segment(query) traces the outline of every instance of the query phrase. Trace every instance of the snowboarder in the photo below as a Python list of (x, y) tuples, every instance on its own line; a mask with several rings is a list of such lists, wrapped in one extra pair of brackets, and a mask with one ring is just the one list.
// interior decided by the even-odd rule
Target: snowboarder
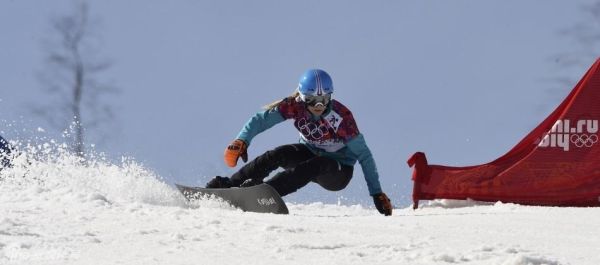
[(351, 180), (356, 160), (360, 163), (366, 180), (369, 192), (378, 211), (386, 215), (392, 215), (392, 205), (386, 194), (382, 191), (375, 162), (363, 136), (360, 132), (350, 110), (332, 97), (333, 83), (328, 73), (319, 69), (310, 69), (302, 75), (297, 89), (292, 95), (265, 107), (264, 111), (259, 112), (246, 123), (234, 141), (226, 148), (224, 156), (225, 163), (230, 167), (235, 167), (239, 158), (247, 162), (247, 149), (254, 137), (260, 133), (285, 120), (292, 119), (296, 128), (300, 133), (300, 143), (283, 145), (264, 153), (245, 165), (229, 178), (217, 176), (207, 183), (206, 188), (248, 187), (261, 183), (273, 171), (280, 167), (284, 169), (265, 182), (270, 185), (282, 196), (292, 193), (312, 181), (331, 191), (343, 190)]

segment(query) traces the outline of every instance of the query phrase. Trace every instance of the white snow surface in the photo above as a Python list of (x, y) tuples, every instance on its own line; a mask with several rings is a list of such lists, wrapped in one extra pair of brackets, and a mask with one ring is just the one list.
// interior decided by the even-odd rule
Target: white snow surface
[(218, 201), (186, 202), (176, 190), (142, 165), (126, 159), (117, 164), (93, 157), (82, 164), (74, 157), (62, 152), (46, 152), (43, 147), (31, 152), (36, 155), (22, 155), (16, 159), (15, 167), (0, 172), (0, 264), (284, 264), (502, 264), (506, 265), (551, 264), (600, 264), (600, 208), (573, 208), (533, 207), (499, 203), (482, 205), (472, 202), (438, 201), (430, 203), (415, 211), (410, 208), (397, 208), (392, 217), (384, 217), (369, 205), (342, 206), (318, 203), (304, 204), (288, 203), (290, 215), (278, 215), (243, 212)]

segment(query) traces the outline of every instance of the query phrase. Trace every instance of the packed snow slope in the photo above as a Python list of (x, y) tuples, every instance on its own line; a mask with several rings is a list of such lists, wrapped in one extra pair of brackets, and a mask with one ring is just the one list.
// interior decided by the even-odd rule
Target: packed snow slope
[(436, 202), (415, 211), (409, 208), (395, 209), (393, 217), (384, 217), (368, 206), (325, 205), (317, 202), (310, 204), (296, 204), (289, 202), (290, 215), (280, 215), (249, 213), (234, 209), (219, 201), (186, 202), (174, 188), (140, 165), (127, 159), (117, 164), (93, 157), (83, 162), (59, 150), (45, 152), (44, 147), (30, 152), (36, 155), (21, 155), (15, 162), (15, 167), (1, 171), (0, 192), (0, 264), (291, 264), (580, 264), (600, 264), (600, 208), (564, 208), (530, 207), (499, 203), (483, 205)]

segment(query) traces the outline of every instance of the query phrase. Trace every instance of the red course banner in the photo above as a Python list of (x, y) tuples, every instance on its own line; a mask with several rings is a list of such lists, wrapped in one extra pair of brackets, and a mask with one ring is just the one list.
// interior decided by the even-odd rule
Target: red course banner
[(412, 178), (414, 182), (413, 193), (414, 209), (418, 207), (419, 200), (447, 199), (471, 199), (479, 201), (498, 201), (531, 205), (566, 206), (600, 206), (600, 143), (598, 143), (598, 122), (600, 118), (600, 58), (591, 67), (563, 102), (539, 125), (505, 155), (487, 164), (465, 167), (453, 167), (428, 164), (425, 154), (421, 152), (414, 153), (408, 161), (409, 166), (414, 167)]

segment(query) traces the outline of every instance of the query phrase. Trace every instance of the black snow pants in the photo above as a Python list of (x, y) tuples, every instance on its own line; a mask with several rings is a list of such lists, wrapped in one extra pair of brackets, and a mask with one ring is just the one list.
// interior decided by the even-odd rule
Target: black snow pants
[(338, 191), (344, 189), (351, 180), (353, 172), (353, 166), (349, 166), (341, 164), (335, 160), (330, 158), (315, 155), (303, 144), (292, 144), (281, 146), (266, 152), (245, 165), (237, 172), (231, 176), (232, 186), (238, 186), (248, 179), (263, 180), (273, 171), (280, 167), (284, 169), (265, 182), (272, 186), (282, 196), (292, 193), (303, 187), (312, 181), (318, 184), (324, 188), (331, 191)]

